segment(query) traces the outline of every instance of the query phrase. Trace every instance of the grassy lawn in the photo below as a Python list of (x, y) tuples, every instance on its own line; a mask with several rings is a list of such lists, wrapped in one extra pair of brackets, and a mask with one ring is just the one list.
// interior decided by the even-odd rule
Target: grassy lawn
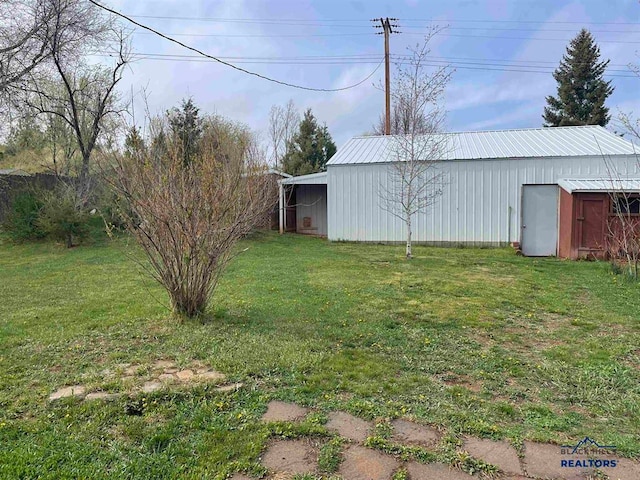
[[(260, 476), (259, 454), (272, 437), (314, 435), (326, 442), (321, 463), (329, 473), (335, 466), (335, 445), (323, 427), (326, 413), (339, 408), (369, 420), (408, 417), (441, 429), (445, 439), (435, 455), (451, 459), (457, 442), (466, 434), (507, 439), (517, 446), (525, 439), (563, 443), (587, 436), (618, 447), (620, 455), (640, 456), (640, 287), (611, 274), (606, 264), (517, 257), (510, 249), (447, 249), (416, 247), (413, 262), (403, 260), (403, 247), (328, 243), (323, 240), (293, 236), (266, 235), (243, 242), (248, 250), (236, 258), (217, 290), (208, 321), (179, 323), (166, 312), (166, 296), (127, 256), (138, 251), (124, 238), (69, 250), (47, 243), (16, 246), (0, 243), (0, 478), (222, 478), (237, 470)], [(46, 397), (60, 386), (78, 384), (113, 392), (126, 391), (125, 380), (114, 373), (122, 363), (150, 364), (159, 359), (171, 359), (183, 366), (197, 360), (246, 385), (238, 392), (220, 393), (203, 384), (108, 402), (82, 402), (72, 399), (49, 403)], [(317, 409), (303, 424), (262, 424), (259, 420), (271, 398), (292, 401)], [(143, 415), (130, 415), (127, 404), (139, 400)], [(380, 423), (377, 443), (384, 448), (385, 422)]]

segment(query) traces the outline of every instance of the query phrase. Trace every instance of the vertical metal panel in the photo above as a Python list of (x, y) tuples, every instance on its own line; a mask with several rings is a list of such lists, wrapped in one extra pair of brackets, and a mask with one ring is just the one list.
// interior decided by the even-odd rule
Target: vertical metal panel
[[(520, 230), (520, 192), (523, 184), (556, 184), (559, 178), (570, 176), (609, 176), (607, 165), (601, 156), (527, 159), (448, 161), (440, 163), (445, 179), (443, 193), (426, 213), (417, 214), (414, 220), (414, 238), (416, 242), (477, 243), (498, 244), (518, 240)], [(327, 205), (329, 214), (328, 223), (328, 238), (334, 240), (381, 242), (401, 242), (405, 239), (404, 223), (384, 209), (380, 198), (383, 185), (389, 185), (390, 165), (369, 163), (354, 165), (328, 165)], [(606, 159), (609, 164), (615, 164), (619, 175), (631, 175), (640, 173), (636, 157), (630, 155)], [(509, 221), (509, 207), (511, 207), (511, 221)]]

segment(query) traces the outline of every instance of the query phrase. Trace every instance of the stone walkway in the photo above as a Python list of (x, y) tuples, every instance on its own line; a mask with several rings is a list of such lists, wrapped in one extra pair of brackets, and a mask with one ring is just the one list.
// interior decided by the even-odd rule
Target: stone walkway
[[(557, 445), (526, 442), (521, 456), (508, 442), (469, 437), (464, 439), (460, 452), (466, 452), (476, 459), (498, 467), (498, 473), (492, 478), (508, 480), (549, 479), (558, 480), (640, 480), (640, 463), (631, 460), (610, 455), (597, 458), (615, 459), (618, 465), (614, 468), (600, 468), (600, 472), (587, 468), (570, 468), (561, 466), (562, 460), (589, 460), (583, 456), (561, 454), (561, 448)], [(336, 474), (344, 480), (390, 480), (399, 472), (406, 472), (404, 477), (413, 480), (470, 480), (483, 477), (481, 473), (474, 477), (459, 469), (440, 463), (423, 464), (415, 461), (403, 462), (395, 456), (364, 446), (367, 438), (373, 435), (375, 424), (343, 412), (333, 412), (328, 415), (327, 429), (346, 440), (341, 455), (342, 459)], [(268, 468), (271, 480), (291, 479), (296, 474), (319, 474), (318, 461), (322, 440), (309, 438), (291, 440), (273, 440), (261, 457), (262, 466)], [(440, 433), (435, 429), (404, 419), (398, 419), (391, 422), (392, 431), (390, 441), (396, 445), (420, 447), (428, 451), (434, 451), (440, 439)], [(309, 410), (298, 405), (276, 401), (271, 401), (262, 419), (267, 422), (281, 421), (296, 422), (304, 420)], [(235, 474), (231, 480), (251, 480), (250, 476)]]
[(85, 401), (98, 400), (111, 400), (132, 393), (151, 393), (171, 386), (188, 384), (198, 382), (207, 382), (219, 384), (214, 390), (222, 392), (233, 391), (243, 387), (241, 383), (224, 384), (227, 376), (194, 361), (188, 368), (179, 369), (173, 361), (165, 360), (159, 360), (150, 365), (124, 364), (119, 365), (116, 372), (106, 370), (102, 372), (105, 378), (111, 379), (119, 378), (129, 387), (126, 392), (111, 393), (100, 391), (96, 391), (88, 393), (86, 385), (75, 385), (61, 387), (49, 396), (49, 401), (56, 401), (64, 398), (75, 397)]

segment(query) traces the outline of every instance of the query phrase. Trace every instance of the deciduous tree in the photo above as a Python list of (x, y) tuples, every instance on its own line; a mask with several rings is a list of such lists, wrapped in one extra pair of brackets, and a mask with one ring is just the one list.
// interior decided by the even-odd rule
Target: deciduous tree
[(287, 147), (292, 139), (296, 129), (300, 122), (300, 115), (292, 100), (290, 100), (284, 107), (277, 105), (272, 105), (269, 115), (269, 123), (268, 130), (270, 157), (276, 170), (282, 168), (282, 160), (286, 153)]
[(446, 114), (442, 105), (445, 89), (451, 77), (451, 70), (447, 66), (428, 70), (427, 59), (430, 51), (428, 47), (429, 40), (438, 31), (434, 28), (423, 43), (410, 50), (411, 56), (407, 64), (399, 68), (392, 91), (392, 100), (402, 114), (402, 132), (391, 136), (391, 147), (392, 162), (388, 168), (387, 180), (380, 185), (381, 206), (404, 223), (406, 234), (406, 258), (412, 258), (412, 246), (413, 224), (416, 214), (426, 212), (442, 193), (445, 177), (437, 165), (445, 156), (449, 147), (447, 137), (442, 131)]

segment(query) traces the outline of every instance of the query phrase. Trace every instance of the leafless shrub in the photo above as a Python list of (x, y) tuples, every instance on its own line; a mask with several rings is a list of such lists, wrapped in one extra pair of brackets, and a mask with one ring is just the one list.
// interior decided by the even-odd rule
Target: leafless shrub
[(219, 118), (211, 119), (197, 152), (186, 166), (180, 140), (171, 136), (165, 120), (155, 119), (146, 146), (140, 141), (129, 147), (128, 154), (117, 158), (115, 168), (116, 178), (114, 185), (124, 203), (123, 211), (127, 212), (126, 225), (148, 257), (151, 275), (167, 290), (174, 313), (190, 317), (198, 316), (204, 312), (223, 271), (235, 253), (234, 248), (239, 239), (246, 235), (275, 203), (276, 197), (268, 177), (264, 161), (252, 155), (252, 139), (243, 128)]
[(622, 264), (626, 266), (627, 274), (634, 279), (638, 279), (638, 269), (640, 261), (640, 196), (638, 192), (637, 180), (621, 177), (615, 169), (608, 164), (608, 174), (610, 209), (606, 224), (607, 229), (605, 243), (605, 253), (616, 269)]

